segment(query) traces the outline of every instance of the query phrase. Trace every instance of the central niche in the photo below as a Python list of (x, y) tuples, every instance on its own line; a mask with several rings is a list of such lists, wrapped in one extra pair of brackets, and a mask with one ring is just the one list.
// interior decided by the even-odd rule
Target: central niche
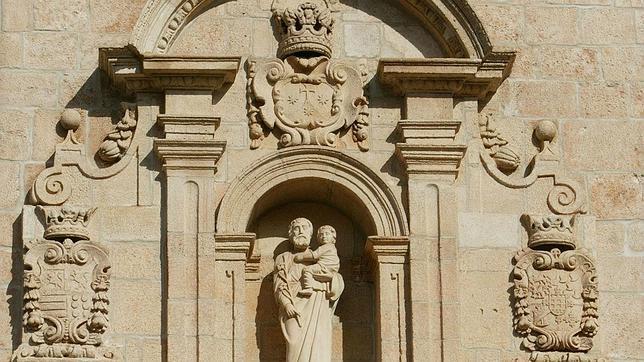
[(256, 233), (255, 254), (261, 254), (260, 280), (247, 282), (248, 325), (250, 329), (247, 350), (248, 360), (283, 361), (287, 351), (278, 319), (278, 308), (273, 296), (272, 275), (274, 264), (274, 257), (288, 248), (288, 228), (291, 221), (299, 217), (305, 217), (313, 223), (314, 233), (311, 244), (312, 250), (318, 247), (314, 232), (322, 225), (332, 225), (337, 231), (336, 245), (340, 259), (340, 272), (345, 282), (345, 288), (333, 318), (333, 343), (332, 360), (337, 361), (375, 361), (375, 290), (371, 281), (366, 278), (363, 256), (366, 237), (374, 233), (373, 224), (365, 219), (364, 209), (359, 201), (345, 188), (327, 180), (317, 179), (299, 179), (278, 185), (262, 197), (255, 206), (248, 231)]

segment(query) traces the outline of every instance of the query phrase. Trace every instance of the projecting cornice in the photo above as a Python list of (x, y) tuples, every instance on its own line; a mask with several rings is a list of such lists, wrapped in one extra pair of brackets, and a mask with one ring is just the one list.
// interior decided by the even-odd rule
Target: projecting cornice
[(240, 57), (186, 57), (150, 56), (140, 54), (134, 47), (129, 46), (121, 48), (100, 48), (99, 53), (99, 66), (105, 72), (116, 87), (126, 94), (132, 94), (138, 92), (162, 92), (169, 89), (216, 90), (227, 84), (232, 83), (239, 68), (240, 62)]
[(515, 52), (492, 53), (489, 58), (483, 59), (440, 58), (422, 59), (384, 59), (379, 62), (378, 75), (383, 84), (390, 87), (397, 95), (407, 96), (417, 94), (444, 94), (455, 97), (466, 97), (484, 99), (495, 93), (502, 82), (509, 74), (515, 55)]

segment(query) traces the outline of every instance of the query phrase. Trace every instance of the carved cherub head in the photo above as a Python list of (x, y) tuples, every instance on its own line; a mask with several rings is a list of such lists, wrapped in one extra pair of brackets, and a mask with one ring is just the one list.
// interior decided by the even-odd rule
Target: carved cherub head
[(325, 225), (321, 227), (320, 227), (317, 232), (317, 239), (319, 244), (322, 245), (332, 243), (334, 244), (336, 241), (337, 234), (335, 229), (331, 226), (329, 225)]
[(309, 246), (311, 238), (313, 232), (313, 228), (312, 224), (308, 219), (304, 218), (297, 218), (290, 223), (289, 228), (289, 237), (293, 245), (296, 250), (305, 250)]

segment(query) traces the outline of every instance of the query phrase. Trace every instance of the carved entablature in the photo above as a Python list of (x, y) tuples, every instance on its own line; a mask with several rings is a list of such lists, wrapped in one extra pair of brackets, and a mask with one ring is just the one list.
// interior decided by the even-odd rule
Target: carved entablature
[[(515, 265), (513, 272), (514, 286), (514, 328), (516, 333), (524, 337), (522, 346), (542, 357), (544, 352), (586, 353), (593, 347), (593, 340), (598, 328), (598, 315), (597, 306), (598, 290), (596, 270), (594, 261), (587, 251), (576, 248), (572, 218), (567, 216), (532, 216), (524, 215), (529, 235), (528, 247), (518, 252), (514, 259)], [(580, 360), (585, 360), (585, 355), (579, 355)]]
[(336, 147), (340, 131), (351, 128), (353, 140), (363, 152), (369, 149), (367, 143), (369, 120), (368, 102), (363, 92), (364, 78), (358, 67), (343, 61), (331, 60), (332, 47), (331, 42), (334, 22), (332, 13), (326, 2), (304, 2), (294, 7), (273, 8), (280, 39), (278, 54), (279, 58), (269, 59), (249, 59), (247, 66), (248, 84), (247, 95), (251, 148), (258, 148), (265, 137), (273, 130), (279, 131), (280, 146), (285, 147), (301, 145), (319, 145)]
[(109, 326), (108, 309), (111, 266), (106, 249), (99, 243), (90, 240), (86, 227), (95, 209), (85, 209), (67, 205), (46, 210), (47, 226), (44, 235), (46, 239), (37, 239), (26, 245), (26, 253), (24, 257), (24, 290), (23, 327), (29, 338), (17, 350), (13, 356), (16, 361), (36, 361), (42, 358), (76, 358), (102, 360), (112, 360), (119, 359), (118, 352), (103, 345), (103, 336)]

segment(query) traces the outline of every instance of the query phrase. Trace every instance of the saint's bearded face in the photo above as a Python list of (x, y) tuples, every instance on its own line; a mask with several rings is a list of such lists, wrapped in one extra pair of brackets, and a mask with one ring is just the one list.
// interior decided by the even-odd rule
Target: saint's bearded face
[(293, 245), (296, 250), (305, 250), (309, 246), (312, 234), (312, 226), (308, 220), (302, 219), (297, 219), (291, 223), (289, 231), (289, 235)]

